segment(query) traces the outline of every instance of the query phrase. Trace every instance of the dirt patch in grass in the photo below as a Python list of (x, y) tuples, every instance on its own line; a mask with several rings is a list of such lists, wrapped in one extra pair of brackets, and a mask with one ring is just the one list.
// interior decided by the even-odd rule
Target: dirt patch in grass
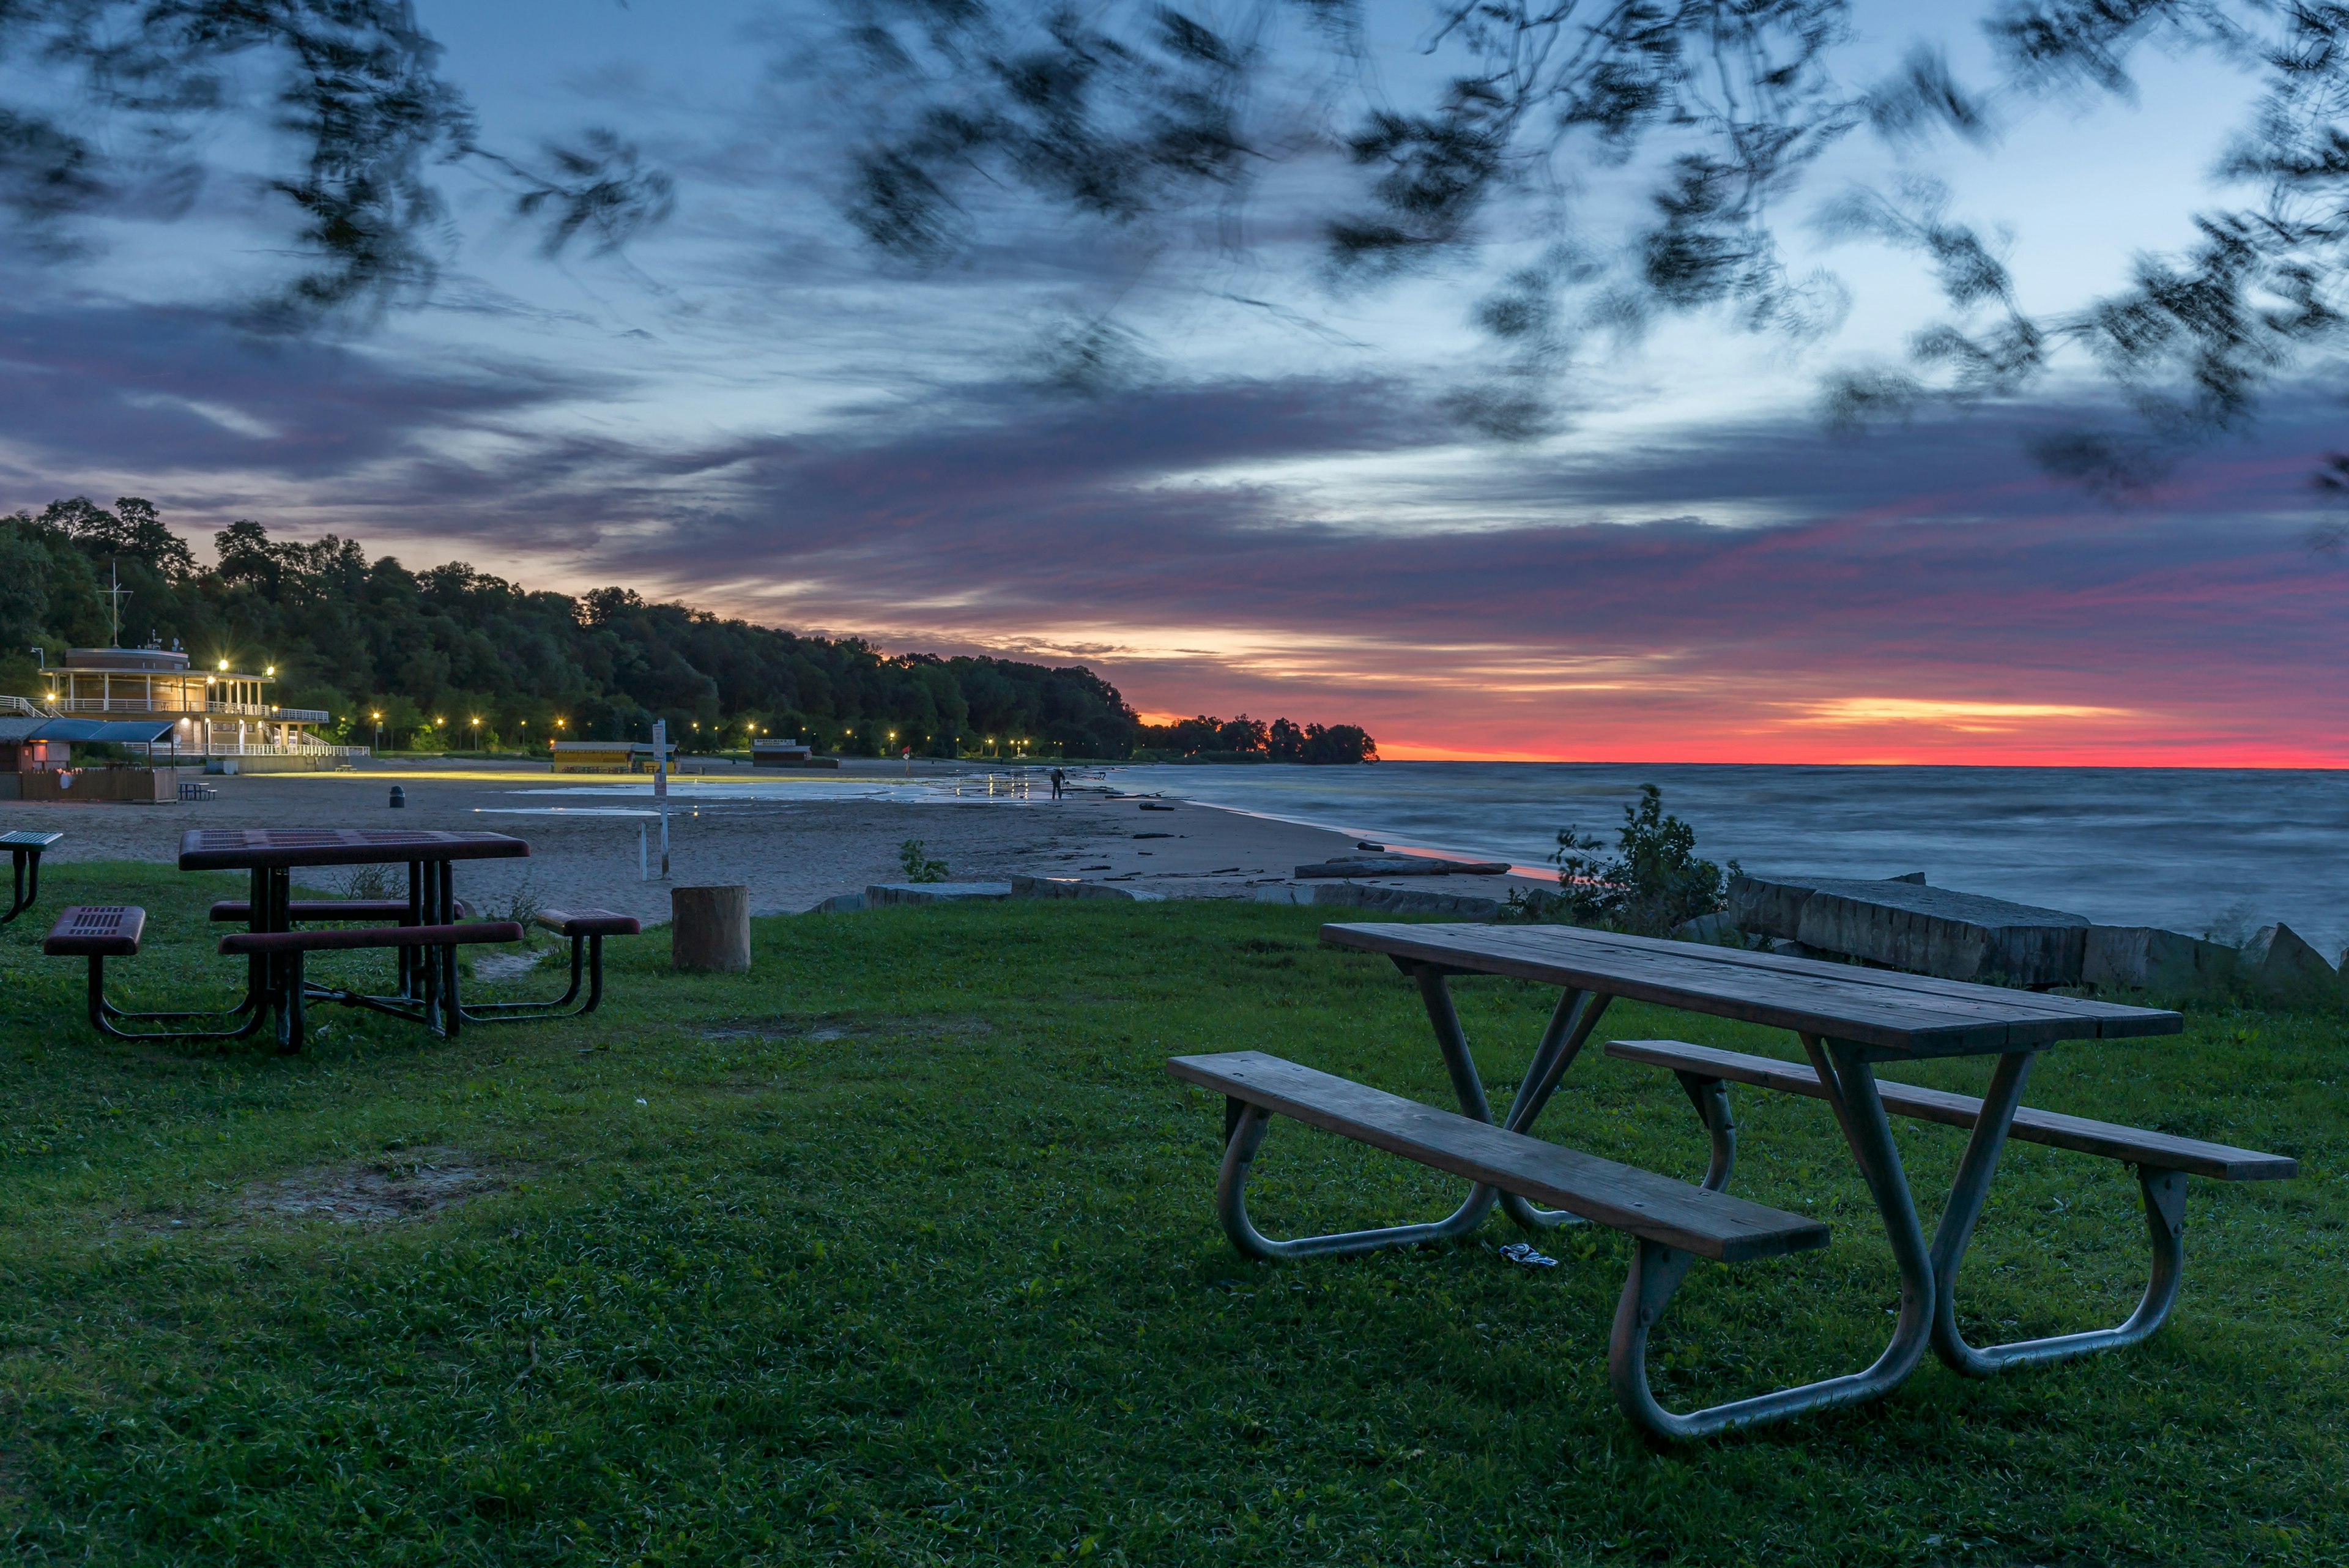
[(486, 953), (476, 956), (470, 961), (473, 978), (484, 981), (498, 981), (515, 978), (535, 971), (550, 949), (543, 951), (520, 953)]
[(508, 1187), (518, 1173), (515, 1168), (450, 1148), (404, 1149), (372, 1161), (311, 1170), (246, 1189), (239, 1206), (247, 1214), (331, 1219), (347, 1223), (373, 1223), (429, 1219), (455, 1205)]
[(841, 1017), (728, 1019), (699, 1031), (700, 1038), (709, 1041), (793, 1041), (831, 1042), (882, 1036), (968, 1039), (987, 1035), (993, 1031), (985, 1020), (973, 1017), (872, 1018)]

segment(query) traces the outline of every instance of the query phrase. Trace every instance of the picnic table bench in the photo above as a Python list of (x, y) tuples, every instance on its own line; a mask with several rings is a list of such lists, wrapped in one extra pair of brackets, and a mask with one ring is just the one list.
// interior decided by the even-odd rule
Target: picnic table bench
[[(1638, 1244), (1609, 1334), (1609, 1382), (1625, 1414), (1652, 1438), (1689, 1438), (1881, 1397), (1907, 1378), (1930, 1345), (1952, 1367), (1973, 1376), (2133, 1342), (2156, 1328), (2176, 1297), (2184, 1173), (2256, 1180), (2294, 1174), (2291, 1159), (2020, 1108), (2020, 1094), (2037, 1052), (2060, 1042), (2178, 1033), (2178, 1013), (1815, 961), (1561, 927), (1339, 924), (1322, 927), (1324, 943), (1386, 956), (1416, 982), (1461, 1109), (1450, 1113), (1254, 1051), (1173, 1059), (1170, 1074), (1226, 1096), (1225, 1153), (1217, 1189), (1217, 1214), (1236, 1248), (1259, 1259), (1340, 1254), (1467, 1235), (1498, 1206), (1529, 1230), (1587, 1221), (1625, 1232)], [(1826, 1244), (1826, 1224), (1728, 1196), (1736, 1149), (1725, 1085), (1735, 1080), (1825, 1098), (1869, 1189), (1900, 1275), (1900, 1308), (1889, 1344), (1867, 1369), (1683, 1414), (1663, 1410), (1648, 1385), (1647, 1336), (1696, 1258), (1747, 1262)], [(1976, 1351), (1954, 1327), (1954, 1279), (2009, 1135), (2137, 1162), (2155, 1250), (2155, 1280), (2136, 1314), (2119, 1328)], [(1615, 1042), (1613, 1054), (1673, 1069), (1712, 1137), (1710, 1169), (1693, 1184), (1578, 1152), (1531, 1136), (1533, 1125), (1616, 996), (1790, 1030), (1801, 1039), (1809, 1067), (1673, 1042)], [(1470, 1181), (1464, 1201), (1445, 1220), (1282, 1241), (1263, 1237), (1246, 1212), (1245, 1189), (1273, 1114), (1370, 1144)], [(1447, 987), (1451, 974), (1497, 974), (1559, 986), (1562, 993), (1503, 1121), (1495, 1123)], [(1926, 1241), (1887, 1117), (1889, 1111), (1968, 1126), (1971, 1133), (1934, 1240)], [(1980, 1100), (1877, 1081), (1875, 1063), (1980, 1054), (1997, 1057), (1988, 1094)]]
[(9, 909), (0, 917), (0, 926), (10, 922), (37, 899), (40, 858), (44, 852), (64, 837), (63, 833), (19, 830), (0, 834), (0, 844), (7, 847), (11, 855), (15, 893)]

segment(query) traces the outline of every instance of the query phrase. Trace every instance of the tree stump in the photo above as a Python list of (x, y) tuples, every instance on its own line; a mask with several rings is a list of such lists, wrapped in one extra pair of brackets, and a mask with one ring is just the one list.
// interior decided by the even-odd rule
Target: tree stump
[(672, 969), (744, 973), (751, 968), (747, 886), (675, 887), (672, 890)]

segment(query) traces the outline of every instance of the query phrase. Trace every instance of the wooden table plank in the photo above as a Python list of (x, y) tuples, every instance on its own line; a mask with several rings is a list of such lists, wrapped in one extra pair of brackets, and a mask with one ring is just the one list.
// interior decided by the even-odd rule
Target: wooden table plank
[(2051, 1018), (2076, 1019), (2084, 1016), (2135, 1018), (2150, 1010), (2123, 1005), (1885, 969), (1876, 969), (1740, 950), (1711, 948), (1709, 944), (1658, 943), (1657, 940), (1580, 928), (1568, 928), (1598, 945), (1615, 943), (1629, 950), (1660, 946), (1716, 952), (1744, 966), (1789, 973), (1816, 973), (1823, 969), (1836, 977), (1854, 979), (1888, 990), (1960, 1000), (1980, 999), (1985, 991), (2016, 1012), (2035, 1012)]
[(1259, 1052), (1239, 1052), (1170, 1059), (1166, 1069), (1175, 1076), (1443, 1170), (1570, 1210), (1594, 1221), (1709, 1258), (1731, 1262), (1773, 1256), (1826, 1244), (1829, 1227), (1814, 1217), (1793, 1214), (1495, 1127)]
[(503, 834), (432, 830), (299, 829), (196, 829), (183, 834), (177, 865), (184, 870), (305, 867), (528, 857), (527, 842)]
[[(2233, 1181), (2286, 1179), (2298, 1176), (2296, 1158), (2026, 1106), (2018, 1108), (2009, 1137), (2108, 1158)], [(1709, 1071), (1729, 1080), (1822, 1099), (1824, 1089), (1812, 1065), (1673, 1041), (1613, 1041), (1604, 1048), (1608, 1056), (1665, 1066), (1676, 1071)], [(1878, 1080), (1878, 1091), (1889, 1111), (1970, 1131), (1976, 1125), (1983, 1102), (1977, 1096)]]
[(1464, 971), (1506, 975), (1848, 1041), (1878, 1055), (1920, 1057), (2034, 1048), (2067, 1039), (2106, 1039), (2180, 1033), (2181, 1014), (1731, 950), (1560, 927), (1339, 923), (1320, 929), (1325, 943)]

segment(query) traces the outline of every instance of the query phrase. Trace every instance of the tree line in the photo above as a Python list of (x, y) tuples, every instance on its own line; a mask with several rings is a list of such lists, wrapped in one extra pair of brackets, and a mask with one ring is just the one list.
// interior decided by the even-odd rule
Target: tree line
[(1379, 760), (1375, 740), (1358, 725), (1299, 725), (1285, 717), (1266, 723), (1243, 713), (1229, 722), (1202, 715), (1163, 725), (1141, 725), (1138, 743), (1154, 751), (1202, 759), (1313, 764), (1354, 763)]
[(1362, 761), (1376, 750), (1356, 727), (1196, 721), (1145, 727), (1115, 687), (1082, 666), (1055, 668), (997, 658), (884, 653), (861, 639), (806, 637), (606, 587), (576, 597), (520, 587), (457, 561), (412, 572), (388, 555), (370, 559), (359, 542), (330, 535), (311, 543), (274, 539), (260, 523), (240, 520), (213, 535), (216, 564), (206, 566), (144, 498), (120, 497), (110, 510), (80, 496), (0, 517), (0, 691), (38, 691), (36, 656), (56, 663), (68, 647), (104, 647), (114, 634), (106, 587), (119, 578), (122, 645), (182, 647), (198, 668), (276, 669), (275, 702), (329, 713), (326, 739), (411, 750), (541, 748), (548, 739), (646, 739), (657, 720), (688, 750), (739, 748), (759, 734), (797, 739), (846, 755), (1033, 753), (1125, 760), (1140, 746), (1176, 753), (1271, 748), (1284, 762)]

